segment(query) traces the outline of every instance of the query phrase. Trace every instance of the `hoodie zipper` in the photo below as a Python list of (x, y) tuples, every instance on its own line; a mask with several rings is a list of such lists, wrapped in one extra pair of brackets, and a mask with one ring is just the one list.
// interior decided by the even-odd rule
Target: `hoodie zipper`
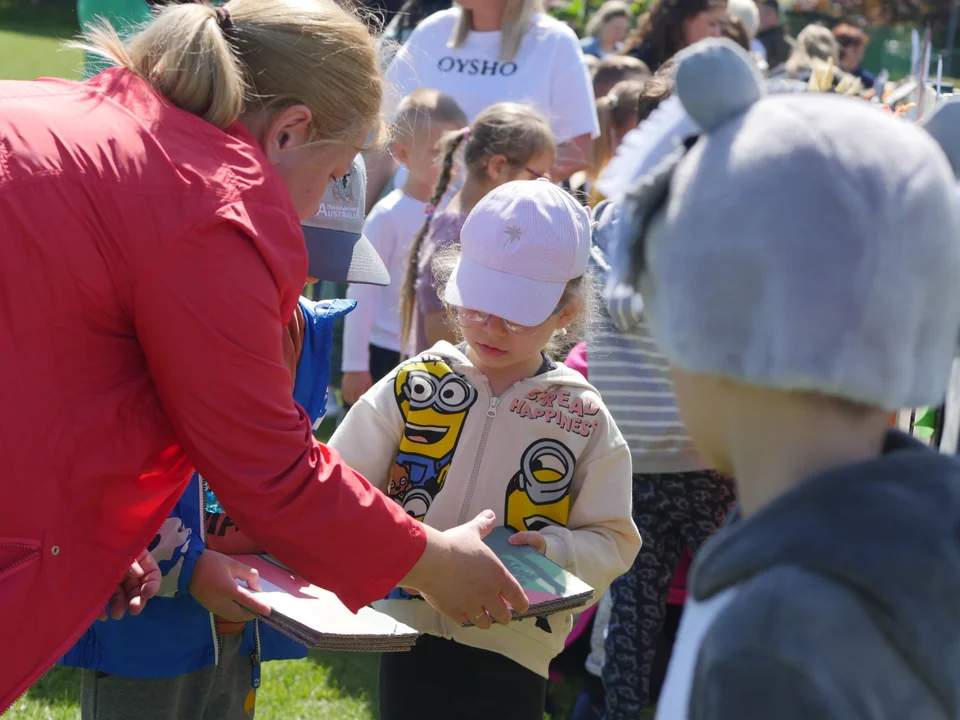
[[(467, 520), (479, 477), (480, 468), (493, 421), (496, 416), (498, 407), (502, 399), (529, 378), (524, 378), (508, 387), (500, 396), (494, 396), (491, 385), (486, 377), (482, 376), (488, 395), (490, 399), (486, 413), (485, 423), (465, 497), (457, 525), (463, 525)], [(441, 613), (437, 612), (435, 616), (436, 635), (445, 636), (445, 621)]]
[(467, 520), (475, 491), (484, 452), (493, 421), (496, 416), (498, 406), (501, 399), (513, 389), (517, 383), (510, 386), (501, 396), (494, 396), (489, 381), (484, 377), (484, 383), (490, 398), (480, 442), (461, 511), (457, 525), (463, 525)]
[[(206, 530), (207, 514), (205, 508), (205, 496), (204, 487), (206, 483), (203, 478), (199, 476), (200, 516), (201, 520), (200, 527), (201, 539), (204, 550), (206, 547)], [(215, 617), (213, 613), (209, 613), (210, 625), (215, 653), (215, 666), (218, 666), (221, 653), (221, 639), (216, 629)]]
[[(479, 477), (480, 468), (491, 428), (501, 400), (527, 379), (527, 377), (511, 385), (500, 396), (494, 396), (489, 382), (484, 375), (484, 383), (490, 398), (485, 420), (484, 426), (464, 501), (457, 525), (463, 525), (467, 520)], [(444, 619), (441, 613), (437, 612), (436, 617), (437, 634), (444, 636)]]

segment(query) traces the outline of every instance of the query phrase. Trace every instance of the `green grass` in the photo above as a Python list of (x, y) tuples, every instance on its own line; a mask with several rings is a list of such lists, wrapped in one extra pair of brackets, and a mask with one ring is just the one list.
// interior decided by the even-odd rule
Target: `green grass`
[(61, 77), (75, 79), (80, 77), (84, 57), (82, 52), (72, 49), (63, 49), (63, 44), (59, 39), (3, 30), (0, 33), (0, 79), (28, 80), (40, 77)]
[(0, 79), (17, 79), (22, 80), (44, 77), (80, 78), (83, 62), (83, 55), (80, 51), (63, 48), (64, 42), (74, 37), (78, 31), (75, 8), (75, 3), (66, 3), (61, 0), (50, 4), (36, 5), (30, 0), (0, 0)]
[[(377, 717), (377, 655), (350, 653), (332, 653), (315, 651), (305, 660), (264, 663), (263, 668), (263, 684), (258, 695), (257, 716), (264, 719), (281, 718), (288, 720), (372, 720)], [(35, 685), (4, 717), (13, 720), (75, 720), (80, 714), (80, 672), (72, 668), (56, 667)]]
[[(371, 654), (312, 651), (306, 660), (263, 663), (262, 687), (258, 693), (256, 715), (263, 720), (373, 720), (377, 718), (377, 684), (378, 662), (376, 655)], [(58, 666), (48, 673), (4, 716), (5, 720), (75, 720), (80, 715), (80, 671)], [(557, 697), (564, 710), (556, 717), (564, 719), (574, 697), (572, 688), (558, 688)]]

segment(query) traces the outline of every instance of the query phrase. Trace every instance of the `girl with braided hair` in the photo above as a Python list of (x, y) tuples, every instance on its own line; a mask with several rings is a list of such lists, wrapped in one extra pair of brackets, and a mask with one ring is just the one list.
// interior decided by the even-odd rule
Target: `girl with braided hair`
[(363, 393), (397, 366), (401, 358), (400, 316), (398, 311), (401, 284), (406, 273), (410, 246), (423, 222), (424, 213), (439, 179), (442, 150), (439, 143), (447, 133), (457, 132), (467, 124), (467, 117), (451, 97), (432, 89), (423, 88), (413, 92), (402, 101), (396, 116), (393, 153), (408, 171), (404, 186), (396, 188), (375, 205), (366, 218), (364, 232), (386, 264), (391, 276), (391, 286), (383, 287), (353, 285), (348, 292), (348, 298), (358, 301), (357, 310), (346, 319), (344, 330), (341, 391), (345, 406), (353, 405)]
[[(441, 340), (452, 340), (456, 336), (446, 323), (445, 309), (437, 294), (432, 269), (433, 258), (439, 251), (459, 242), (460, 230), (469, 212), (491, 190), (511, 180), (533, 180), (548, 176), (556, 157), (556, 147), (553, 134), (545, 118), (530, 106), (514, 103), (498, 103), (481, 112), (471, 126), (448, 134), (441, 142), (443, 157), (440, 177), (427, 209), (425, 222), (411, 245), (406, 272), (401, 291), (401, 345), (409, 356), (420, 353)], [(455, 172), (455, 159), (461, 148), (465, 175), (463, 187), (441, 212), (436, 210), (448, 189)]]

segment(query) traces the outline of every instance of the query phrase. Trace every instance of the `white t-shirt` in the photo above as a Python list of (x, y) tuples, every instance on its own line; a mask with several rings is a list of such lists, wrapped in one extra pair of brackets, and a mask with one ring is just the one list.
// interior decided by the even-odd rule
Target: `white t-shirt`
[(656, 720), (687, 720), (689, 713), (690, 694), (693, 688), (693, 679), (701, 645), (706, 634), (719, 614), (726, 608), (735, 597), (739, 589), (735, 586), (722, 591), (704, 602), (699, 603), (689, 596), (685, 604), (680, 626), (677, 634), (663, 687), (657, 705)]
[(369, 370), (369, 348), (370, 344), (392, 351), (400, 351), (400, 294), (412, 241), (425, 221), (426, 203), (417, 200), (396, 188), (373, 207), (364, 224), (363, 233), (375, 247), (388, 269), (391, 280), (390, 286), (350, 285), (347, 296), (357, 301), (357, 308), (345, 318), (342, 367), (345, 372)]
[(470, 32), (461, 48), (448, 47), (461, 10), (456, 7), (432, 15), (420, 23), (394, 58), (387, 71), (386, 78), (397, 90), (394, 103), (419, 87), (433, 88), (454, 98), (471, 122), (481, 111), (496, 103), (506, 101), (520, 102), (532, 105), (547, 117), (559, 145), (585, 133), (595, 137), (600, 134), (591, 82), (576, 35), (569, 27), (544, 14), (535, 13), (515, 59), (509, 63), (499, 61), (501, 32)]

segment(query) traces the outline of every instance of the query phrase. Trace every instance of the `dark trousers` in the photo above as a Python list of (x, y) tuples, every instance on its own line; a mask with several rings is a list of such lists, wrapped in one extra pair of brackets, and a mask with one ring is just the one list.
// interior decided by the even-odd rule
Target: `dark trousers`
[(374, 384), (385, 377), (399, 365), (400, 361), (400, 353), (398, 352), (379, 347), (371, 344), (369, 347), (369, 369)]
[(496, 653), (474, 648), (434, 636), (422, 635), (411, 653), (383, 653), (380, 662), (379, 688), (380, 720), (543, 720), (547, 685), (547, 679)]
[(612, 608), (605, 645), (603, 676), (606, 698), (606, 720), (635, 720), (652, 699), (651, 678), (666, 617), (666, 604), (676, 567), (685, 546), (695, 552), (718, 528), (736, 501), (733, 482), (712, 470), (693, 473), (635, 475), (633, 479), (633, 516), (644, 543), (632, 568), (611, 585)]

